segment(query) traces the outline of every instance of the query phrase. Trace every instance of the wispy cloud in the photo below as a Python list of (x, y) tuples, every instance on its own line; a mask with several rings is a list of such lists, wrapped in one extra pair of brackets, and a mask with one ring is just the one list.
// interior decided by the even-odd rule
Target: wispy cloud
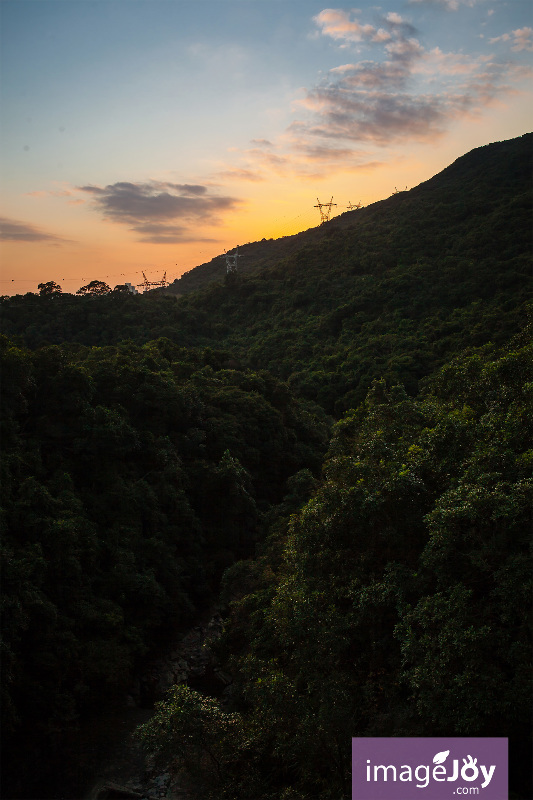
[(361, 23), (344, 11), (327, 10), (313, 18), (324, 34), (336, 40), (341, 39), (382, 46), (385, 52), (385, 59), (381, 61), (366, 60), (333, 69), (324, 82), (308, 92), (301, 104), (312, 115), (310, 120), (293, 122), (292, 129), (300, 133), (318, 137), (384, 144), (394, 139), (423, 139), (441, 132), (445, 115), (442, 99), (426, 95), (406, 92), (415, 66), (425, 53), (416, 36), (417, 30), (397, 13), (391, 13), (381, 18), (379, 27)]
[(419, 5), (436, 6), (441, 7), (448, 11), (457, 11), (462, 6), (467, 6), (471, 7), (476, 4), (477, 0), (408, 0), (408, 5)]
[(47, 199), (51, 197), (58, 198), (65, 198), (69, 197), (68, 204), (73, 206), (82, 204), (86, 201), (76, 196), (76, 190), (65, 183), (54, 182), (59, 188), (47, 190), (36, 190), (26, 193), (27, 196), (39, 199)]
[[(529, 67), (509, 57), (498, 59), (493, 52), (470, 54), (463, 52), (444, 52), (438, 47), (426, 50), (422, 36), (409, 19), (393, 11), (367, 19), (362, 11), (328, 8), (313, 17), (317, 35), (330, 40), (344, 55), (345, 62), (329, 70), (317, 85), (304, 89), (294, 104), (295, 119), (285, 132), (275, 140), (253, 139), (249, 147), (241, 152), (241, 163), (232, 165), (232, 169), (218, 175), (250, 180), (273, 173), (315, 179), (342, 169), (352, 171), (374, 168), (390, 158), (389, 147), (410, 142), (431, 143), (446, 133), (456, 121), (478, 117), (499, 98), (512, 95), (531, 71)], [(493, 39), (492, 43), (504, 41), (515, 51), (531, 49), (532, 29), (522, 28)], [(411, 0), (411, 4), (426, 2), (450, 11), (475, 4), (476, 0)]]
[(244, 164), (243, 169), (233, 168), (216, 173), (218, 178), (251, 180), (251, 176), (261, 175), (260, 180), (266, 180), (269, 173), (282, 177), (293, 176), (299, 179), (316, 180), (333, 171), (351, 169), (373, 169), (383, 162), (370, 158), (367, 152), (352, 145), (340, 145), (332, 141), (321, 141), (308, 135), (306, 130), (302, 136), (295, 124), (291, 129), (281, 136), (277, 144), (270, 144), (268, 148), (251, 147), (240, 154)]
[(262, 147), (271, 148), (275, 145), (269, 140), (263, 138), (261, 139), (255, 139), (251, 140), (251, 143), (257, 146)]
[(511, 49), (516, 52), (525, 51), (533, 51), (533, 29), (530, 27), (524, 27), (502, 35), (498, 37), (491, 38), (489, 41), (490, 44), (501, 42), (511, 42)]
[(405, 37), (416, 33), (416, 29), (395, 12), (390, 12), (381, 18), (381, 23), (379, 27), (369, 24), (362, 24), (356, 18), (351, 18), (349, 12), (339, 9), (325, 9), (313, 18), (321, 33), (341, 42), (352, 43), (367, 42), (382, 43), (391, 41), (399, 32)]
[(260, 182), (265, 180), (265, 176), (256, 170), (241, 168), (233, 168), (231, 169), (227, 169), (217, 173), (217, 177), (222, 179), (231, 181), (235, 180), (239, 181)]
[(167, 243), (203, 240), (197, 229), (198, 225), (212, 226), (220, 224), (220, 214), (235, 210), (240, 202), (237, 198), (209, 194), (208, 186), (191, 184), (180, 184), (158, 181), (149, 181), (140, 183), (126, 182), (119, 182), (103, 187), (90, 185), (78, 187), (79, 190), (92, 196), (94, 204), (106, 219), (127, 225), (140, 236), (140, 241), (154, 243)]
[(67, 240), (58, 236), (42, 231), (37, 227), (33, 225), (3, 217), (0, 217), (0, 240), (24, 243), (43, 242), (47, 242), (56, 245)]
[[(318, 86), (308, 90), (300, 105), (306, 115), (292, 124), (291, 129), (301, 140), (306, 138), (375, 144), (381, 146), (402, 141), (431, 141), (445, 132), (453, 121), (461, 117), (479, 113), (481, 108), (509, 89), (508, 79), (519, 76), (520, 68), (507, 62), (498, 64), (491, 56), (470, 57), (463, 54), (444, 53), (437, 47), (428, 53), (418, 40), (415, 28), (398, 14), (390, 13), (380, 19), (377, 25), (360, 23), (356, 12), (328, 9), (313, 18), (322, 33), (336, 41), (383, 49), (383, 56), (377, 60), (363, 60), (333, 68)], [(527, 47), (529, 28), (513, 32), (514, 49)]]
[(491, 57), (484, 55), (474, 57), (461, 53), (444, 53), (438, 46), (429, 51), (424, 53), (422, 58), (419, 63), (413, 66), (413, 73), (424, 74), (430, 77), (457, 76), (466, 76), (474, 74), (491, 62)]

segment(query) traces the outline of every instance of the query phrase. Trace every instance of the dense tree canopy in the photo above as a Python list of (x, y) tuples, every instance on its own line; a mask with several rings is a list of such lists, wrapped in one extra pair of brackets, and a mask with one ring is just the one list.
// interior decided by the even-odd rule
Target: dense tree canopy
[(71, 296), (53, 281), (39, 285), (39, 293), (2, 299), (1, 369), (2, 697), (5, 785), (11, 799), (41, 796), (65, 741), (89, 710), (124, 697), (143, 661), (168, 635), (218, 599), (225, 610), (226, 630), (217, 655), (234, 684), (225, 704), (183, 686), (174, 688), (139, 735), (165, 766), (188, 769), (201, 788), (201, 800), (337, 800), (349, 797), (351, 736), (510, 736), (512, 798), (530, 800), (531, 562), (531, 342), (526, 320), (530, 289), (531, 136), (473, 151), (425, 184), (294, 238), (293, 243), (255, 243), (256, 266), (210, 283), (210, 269), (185, 277), (185, 295), (137, 294), (95, 280)]
[(96, 348), (50, 346), (33, 352), (3, 339), (1, 346), (2, 365), (3, 609), (3, 728), (9, 753), (33, 745), (49, 754), (43, 743), (71, 727), (85, 707), (106, 702), (129, 685), (136, 664), (168, 626), (190, 621), (194, 612), (211, 601), (222, 570), (237, 558), (252, 554), (263, 513), (281, 498), (286, 479), (305, 465), (318, 469), (329, 426), (322, 412), (295, 401), (287, 388), (269, 375), (227, 368), (224, 352), (183, 350), (165, 339), (139, 346)]
[[(408, 397), (402, 388), (375, 382), (363, 405), (348, 414), (336, 425), (319, 487), (300, 512), (285, 519), (288, 535), (279, 539), (279, 523), (261, 559), (233, 567), (225, 577), (225, 597), (230, 601), (231, 613), (222, 652), (236, 681), (236, 707), (248, 737), (240, 752), (240, 772), (229, 762), (220, 788), (212, 790), (212, 798), (350, 797), (350, 742), (352, 736), (509, 736), (513, 787), (529, 797), (529, 753), (531, 733), (531, 531), (532, 483), (531, 343), (516, 341), (508, 349), (471, 351), (455, 359), (429, 381), (417, 401)], [(158, 713), (163, 720), (171, 709), (163, 705)], [(169, 731), (159, 746), (168, 746)]]

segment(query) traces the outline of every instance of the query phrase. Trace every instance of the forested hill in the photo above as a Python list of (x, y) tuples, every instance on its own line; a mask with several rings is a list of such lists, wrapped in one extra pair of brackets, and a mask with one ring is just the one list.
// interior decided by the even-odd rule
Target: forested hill
[(186, 768), (201, 788), (200, 800), (349, 800), (351, 736), (509, 736), (512, 798), (531, 799), (531, 525), (533, 444), (531, 399), (532, 347), (526, 319), (531, 286), (531, 169), (533, 134), (470, 152), (428, 182), (298, 236), (298, 250), (282, 253), (284, 242), (267, 243), (257, 272), (240, 270), (185, 295), (131, 295), (124, 287), (71, 296), (49, 281), (38, 294), (1, 298), (1, 491), (3, 796), (8, 800), (65, 797), (52, 779), (64, 773), (64, 744), (90, 712), (134, 695), (143, 702), (138, 680), (143, 664), (174, 631), (218, 599), (224, 610), (226, 630), (217, 657), (233, 681), (229, 707), (182, 687), (175, 690), (141, 734), (163, 771)]
[[(410, 217), (423, 222), (426, 212), (432, 206), (439, 206), (443, 226), (456, 221), (457, 214), (463, 214), (467, 220), (472, 215), (485, 214), (499, 203), (498, 194), (510, 195), (519, 192), (525, 187), (524, 180), (529, 174), (528, 169), (531, 162), (532, 135), (524, 135), (521, 139), (499, 142), (478, 148), (461, 157), (437, 175), (408, 192), (400, 192), (360, 210), (348, 211), (321, 226), (290, 236), (239, 245), (239, 271), (244, 274), (255, 273), (266, 267), (271, 266), (302, 248), (316, 245), (323, 237), (340, 228), (363, 228), (379, 215), (381, 225), (394, 224), (394, 216), (398, 215), (404, 224), (412, 224)], [(225, 257), (221, 255), (187, 272), (164, 290), (154, 291), (181, 295), (202, 288), (213, 281), (223, 279), (226, 270)]]
[(403, 383), (410, 393), (417, 391), (419, 381), (452, 354), (468, 346), (503, 342), (523, 326), (530, 287), (532, 133), (519, 138), (474, 150), (426, 183), (357, 212), (350, 212), (300, 237), (301, 249), (255, 274), (237, 273), (183, 297), (148, 295), (134, 297), (116, 290), (104, 296), (28, 295), (2, 299), (3, 331), (18, 336), (31, 347), (72, 341), (87, 345), (110, 345), (126, 339), (141, 343), (164, 336), (178, 345), (221, 349), (243, 366), (267, 368), (301, 396), (319, 403), (330, 413), (338, 414), (362, 400), (374, 377)]

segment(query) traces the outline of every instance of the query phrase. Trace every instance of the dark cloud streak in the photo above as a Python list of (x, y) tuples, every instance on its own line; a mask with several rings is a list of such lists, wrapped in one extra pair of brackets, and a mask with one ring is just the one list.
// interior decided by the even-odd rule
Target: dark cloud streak
[[(219, 217), (221, 213), (235, 210), (240, 202), (237, 198), (225, 196), (209, 195), (207, 186), (191, 184), (179, 184), (157, 181), (149, 181), (144, 183), (119, 182), (103, 187), (89, 185), (80, 187), (79, 190), (93, 195), (95, 205), (105, 218), (114, 222), (130, 225), (131, 229), (140, 235), (140, 241), (155, 243), (169, 243), (191, 241), (207, 241), (194, 234), (194, 225), (220, 225)], [(168, 224), (172, 221), (179, 224)]]
[(66, 241), (56, 235), (45, 233), (34, 226), (26, 223), (20, 222), (3, 217), (0, 217), (0, 240), (6, 241), (23, 242), (48, 242), (57, 244)]

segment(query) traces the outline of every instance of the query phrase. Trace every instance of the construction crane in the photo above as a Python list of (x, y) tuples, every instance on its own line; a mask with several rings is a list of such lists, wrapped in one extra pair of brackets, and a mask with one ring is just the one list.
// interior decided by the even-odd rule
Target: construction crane
[(151, 288), (163, 288), (169, 285), (169, 283), (166, 279), (166, 270), (162, 279), (158, 281), (149, 281), (146, 276), (143, 270), (142, 273), (144, 279), (142, 283), (136, 286), (141, 289), (145, 292)]
[(329, 221), (332, 209), (332, 207), (338, 205), (333, 202), (333, 197), (331, 197), (330, 203), (320, 203), (319, 199), (317, 198), (318, 205), (313, 206), (318, 209), (321, 216), (321, 225)]

